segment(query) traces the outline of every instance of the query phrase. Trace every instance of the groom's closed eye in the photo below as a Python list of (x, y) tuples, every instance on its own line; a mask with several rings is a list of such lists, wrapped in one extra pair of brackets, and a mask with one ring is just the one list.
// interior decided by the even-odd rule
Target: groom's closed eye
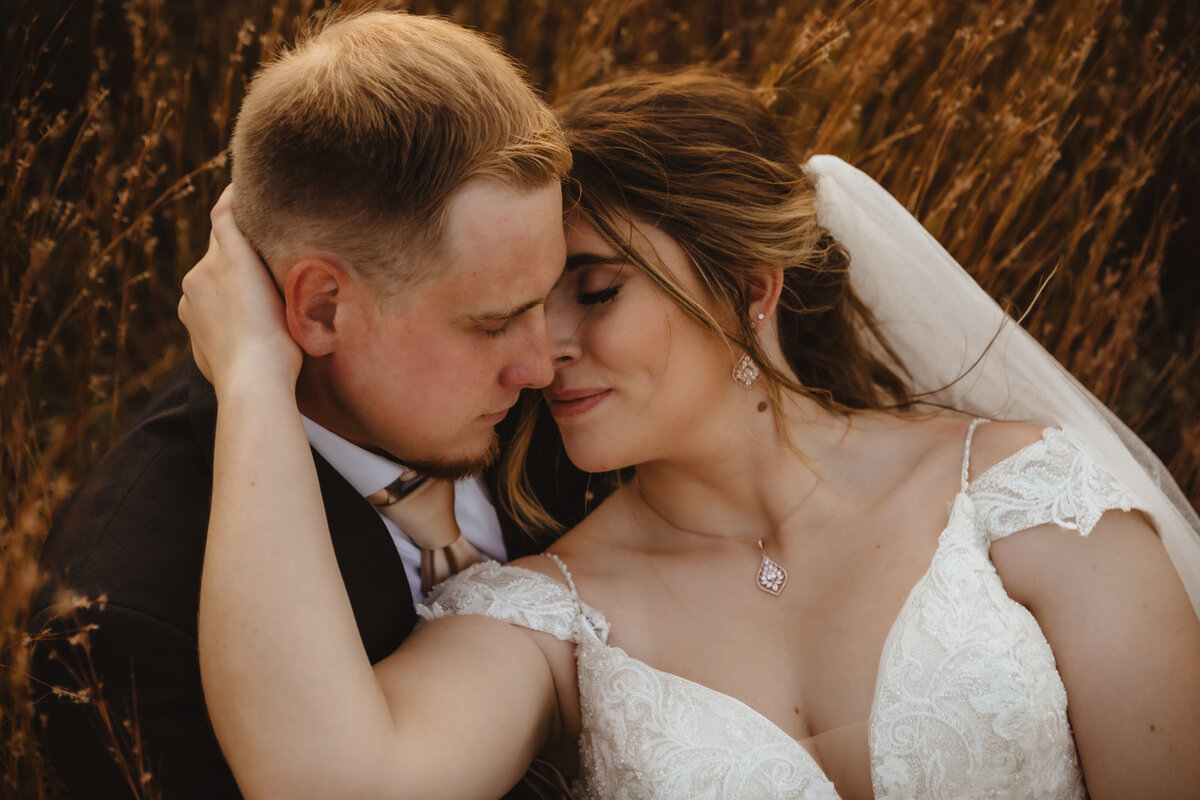
[(513, 320), (525, 313), (544, 304), (544, 298), (539, 298), (512, 308), (498, 311), (492, 311), (461, 315), (458, 319), (458, 324), (464, 327), (477, 330), (490, 338), (495, 338), (500, 336), (506, 331)]

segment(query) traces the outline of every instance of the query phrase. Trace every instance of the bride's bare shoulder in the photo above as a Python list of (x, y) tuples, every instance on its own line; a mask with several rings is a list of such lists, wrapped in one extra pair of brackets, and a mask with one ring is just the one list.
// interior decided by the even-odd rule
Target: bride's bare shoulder
[(996, 421), (978, 425), (972, 437), (969, 462), (969, 479), (973, 480), (1000, 462), (1043, 438), (1045, 427), (1031, 422), (1013, 421)]
[(554, 559), (543, 553), (521, 557), (509, 562), (509, 566), (517, 567), (544, 575), (566, 585), (566, 580), (563, 572)]
[[(888, 471), (896, 477), (894, 482), (879, 474), (874, 476), (879, 483), (910, 496), (922, 486), (934, 495), (957, 491), (960, 482), (967, 437), (972, 421), (967, 417), (947, 414), (903, 417), (867, 423), (873, 434), (870, 446), (863, 449), (875, 463), (875, 468)], [(976, 426), (970, 445), (968, 480), (973, 480), (991, 467), (1042, 438), (1043, 427), (1028, 422), (992, 421)], [(871, 467), (866, 465), (862, 474), (869, 474)]]
[[(971, 440), (970, 455), (972, 477), (1027, 446), (1041, 440), (1045, 427), (1031, 422), (982, 420), (976, 426)], [(946, 414), (925, 416), (903, 417), (896, 428), (900, 435), (911, 440), (910, 447), (923, 455), (935, 455), (947, 450), (956, 453), (955, 458), (961, 461), (966, 443), (966, 437), (973, 421), (970, 417)]]

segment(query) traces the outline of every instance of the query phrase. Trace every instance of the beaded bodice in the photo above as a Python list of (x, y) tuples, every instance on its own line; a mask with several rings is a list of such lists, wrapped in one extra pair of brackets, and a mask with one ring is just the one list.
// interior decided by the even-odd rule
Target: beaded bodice
[[(989, 557), (990, 543), (1019, 530), (1051, 522), (1088, 534), (1105, 510), (1133, 508), (1137, 501), (1064, 432), (1048, 428), (1041, 439), (993, 467), (967, 487), (966, 473), (928, 571), (914, 586), (884, 645), (868, 731), (873, 786), (876, 798), (1085, 798), (1066, 710), (1066, 694), (1049, 646), (1031, 613), (1007, 596)], [(575, 643), (583, 730), (580, 739), (580, 776), (572, 790), (577, 797), (610, 800), (709, 798), (785, 798), (821, 800), (838, 796), (812, 756), (794, 739), (741, 701), (686, 679), (656, 669), (607, 644), (609, 625), (602, 613), (581, 601), (564, 564), (564, 582), (534, 571), (490, 563), (476, 565), (438, 587), (418, 611), (425, 620), (452, 614), (483, 614)]]

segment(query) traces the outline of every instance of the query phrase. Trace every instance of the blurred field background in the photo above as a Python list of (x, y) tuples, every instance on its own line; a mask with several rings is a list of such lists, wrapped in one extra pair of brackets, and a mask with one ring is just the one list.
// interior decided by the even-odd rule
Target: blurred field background
[[(382, 5), (439, 14), (496, 35), (552, 101), (621, 69), (707, 62), (770, 88), (803, 153), (831, 152), (870, 172), (904, 202), (994, 296), (1024, 311), (1047, 282), (1024, 323), (1066, 366), (1137, 431), (1169, 466), (1193, 503), (1200, 502), (1200, 307), (1198, 149), (1200, 6), (1181, 0), (953, 0), (824, 1), (683, 0), (416, 0)], [(54, 783), (31, 740), (31, 710), (23, 674), (28, 643), (23, 632), (30, 595), (41, 579), (35, 558), (55, 511), (83, 472), (116, 440), (162, 376), (186, 353), (184, 330), (174, 317), (180, 279), (207, 244), (209, 208), (227, 179), (223, 149), (248, 78), (324, 3), (313, 0), (76, 0), (4, 0), (0, 61), (0, 498), (0, 796), (55, 797)], [(135, 796), (156, 797), (153, 770), (137, 749), (136, 724), (97, 708), (97, 723), (109, 730)]]

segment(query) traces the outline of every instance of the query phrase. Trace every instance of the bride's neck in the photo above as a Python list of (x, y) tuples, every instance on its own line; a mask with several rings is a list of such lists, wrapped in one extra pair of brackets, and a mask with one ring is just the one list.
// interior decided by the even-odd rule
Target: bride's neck
[(787, 398), (784, 414), (795, 450), (791, 450), (775, 424), (775, 416), (769, 408), (759, 413), (756, 403), (738, 424), (725, 425), (723, 435), (709, 438), (709, 446), (701, 452), (691, 451), (685, 456), (665, 458), (638, 465), (636, 472), (640, 498), (652, 505), (653, 509), (679, 528), (698, 530), (720, 530), (732, 535), (748, 534), (774, 525), (795, 506), (796, 498), (826, 478), (851, 425), (850, 417), (830, 412), (808, 398)]

